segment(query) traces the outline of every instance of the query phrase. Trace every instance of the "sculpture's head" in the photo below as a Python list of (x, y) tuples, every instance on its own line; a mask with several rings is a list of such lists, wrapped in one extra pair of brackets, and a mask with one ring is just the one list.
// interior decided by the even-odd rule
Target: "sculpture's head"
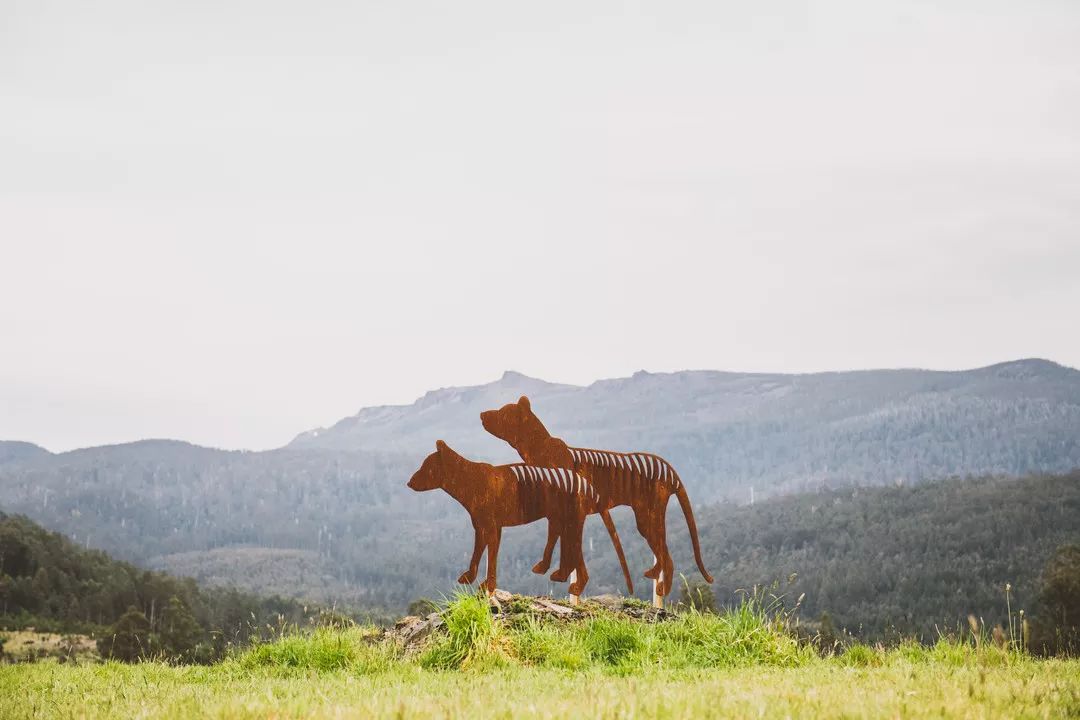
[(429, 455), (423, 462), (421, 466), (408, 481), (407, 486), (415, 491), (421, 492), (436, 489), (443, 487), (445, 476), (446, 455), (453, 452), (443, 440), (437, 440), (436, 445), (436, 451)]
[(516, 403), (510, 403), (496, 410), (489, 410), (480, 413), (481, 422), (486, 431), (512, 445), (534, 433), (540, 424), (538, 419), (532, 412), (530, 402), (526, 396), (522, 396)]

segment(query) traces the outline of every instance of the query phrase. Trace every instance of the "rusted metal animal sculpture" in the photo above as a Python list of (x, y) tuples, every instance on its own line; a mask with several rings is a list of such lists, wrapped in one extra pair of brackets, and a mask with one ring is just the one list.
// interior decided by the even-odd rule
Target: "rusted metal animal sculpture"
[(560, 537), (560, 566), (551, 576), (552, 580), (563, 582), (575, 571), (576, 577), (569, 589), (571, 595), (581, 595), (589, 579), (582, 552), (582, 534), (586, 516), (597, 512), (600, 496), (584, 476), (565, 469), (514, 464), (497, 466), (470, 461), (454, 451), (440, 439), (436, 444), (436, 451), (426, 458), (420, 468), (407, 483), (415, 492), (442, 488), (469, 512), (474, 528), (474, 545), (469, 567), (458, 579), (459, 583), (470, 584), (476, 580), (481, 554), (487, 549), (487, 574), (480, 586), (491, 594), (496, 588), (497, 560), (503, 527), (522, 525), (544, 518)]
[[(696, 562), (703, 577), (710, 583), (714, 580), (704, 567), (701, 556), (697, 529), (692, 508), (683, 483), (672, 466), (659, 456), (648, 453), (626, 453), (570, 447), (562, 440), (552, 436), (532, 410), (529, 399), (523, 395), (517, 403), (480, 413), (482, 424), (488, 432), (510, 444), (527, 464), (565, 469), (585, 476), (600, 496), (599, 512), (605, 518), (610, 507), (629, 505), (634, 511), (637, 527), (655, 556), (657, 562), (643, 574), (657, 582), (656, 593), (664, 597), (671, 591), (675, 565), (668, 549), (666, 534), (666, 508), (672, 494), (678, 498), (688, 525)], [(559, 539), (558, 528), (550, 525), (543, 558), (534, 570), (549, 565), (555, 542)]]

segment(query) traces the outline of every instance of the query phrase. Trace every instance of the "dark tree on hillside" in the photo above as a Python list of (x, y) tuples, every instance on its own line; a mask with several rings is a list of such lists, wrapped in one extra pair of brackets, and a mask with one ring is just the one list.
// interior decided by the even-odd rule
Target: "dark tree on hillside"
[(6, 527), (0, 527), (0, 575), (8, 575), (13, 577), (23, 575), (31, 575), (33, 571), (33, 563), (31, 550), (27, 544), (18, 534), (16, 530)]
[(123, 662), (133, 662), (156, 655), (159, 649), (158, 638), (150, 632), (150, 623), (146, 616), (132, 605), (124, 615), (120, 617), (104, 636), (98, 639), (97, 646), (100, 653), (105, 658), (119, 660)]
[(1039, 595), (1035, 629), (1032, 640), (1032, 648), (1037, 652), (1076, 655), (1080, 654), (1080, 545), (1066, 545), (1059, 548), (1047, 563), (1043, 575), (1043, 585)]
[(195, 662), (199, 660), (198, 651), (204, 636), (204, 631), (185, 604), (175, 595), (170, 598), (167, 607), (163, 610), (160, 628), (160, 636), (162, 649), (167, 657), (179, 662)]
[(9, 598), (14, 584), (13, 578), (0, 572), (0, 615), (8, 615)]

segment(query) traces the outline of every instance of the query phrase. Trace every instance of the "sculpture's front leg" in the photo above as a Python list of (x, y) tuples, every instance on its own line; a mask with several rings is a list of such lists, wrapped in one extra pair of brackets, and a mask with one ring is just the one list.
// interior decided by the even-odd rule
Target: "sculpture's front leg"
[(538, 574), (545, 574), (550, 567), (552, 559), (554, 546), (559, 537), (555, 524), (552, 520), (548, 519), (548, 528), (547, 539), (543, 554), (542, 560), (533, 566), (532, 571)]
[(458, 578), (458, 583), (463, 584), (471, 584), (475, 581), (478, 571), (479, 562), (484, 548), (484, 532), (474, 524), (474, 547), (468, 569)]

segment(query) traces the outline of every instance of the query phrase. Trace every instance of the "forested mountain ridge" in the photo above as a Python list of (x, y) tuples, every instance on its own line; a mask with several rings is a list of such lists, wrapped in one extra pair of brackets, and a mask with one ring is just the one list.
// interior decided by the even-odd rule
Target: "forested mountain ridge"
[[(251, 577), (237, 577), (238, 585), (270, 594), (281, 592), (316, 600), (341, 601), (375, 607), (387, 606), (388, 598), (372, 596), (392, 563), (365, 563), (361, 566), (341, 567), (332, 552), (365, 553), (378, 547), (380, 533), (401, 517), (390, 505), (394, 501), (412, 511), (416, 501), (404, 486), (413, 461), (399, 457), (337, 452), (284, 450), (260, 453), (212, 450), (172, 441), (144, 441), (131, 444), (81, 450), (0, 466), (0, 510), (23, 513), (48, 527), (59, 530), (84, 547), (100, 548), (134, 562), (169, 568), (166, 558), (227, 548), (265, 548), (260, 564), (277, 550), (290, 559), (296, 550), (309, 551), (318, 562), (307, 574), (314, 577), (349, 578), (350, 590), (340, 593), (340, 582), (297, 583), (301, 578), (288, 578), (277, 586), (253, 586)], [(177, 569), (200, 578), (202, 569), (187, 564)], [(310, 591), (321, 586), (336, 588), (329, 596)]]

